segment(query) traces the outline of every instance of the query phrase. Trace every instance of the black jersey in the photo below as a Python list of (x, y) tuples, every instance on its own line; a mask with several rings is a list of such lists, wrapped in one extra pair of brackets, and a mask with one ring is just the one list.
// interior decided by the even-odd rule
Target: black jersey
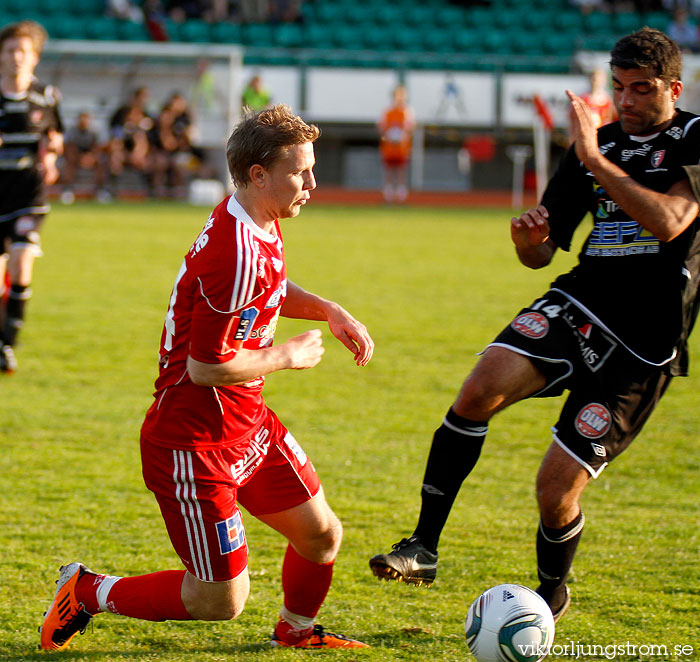
[[(594, 225), (580, 252), (578, 265), (555, 280), (553, 286), (568, 294), (584, 305), (611, 329), (632, 351), (647, 362), (666, 365), (672, 374), (685, 374), (687, 367), (686, 339), (696, 314), (694, 303), (700, 264), (700, 219), (696, 219), (681, 235), (669, 242), (662, 242), (628, 216), (613, 200), (576, 156), (573, 146), (566, 155), (543, 195), (542, 203), (548, 210), (552, 241), (563, 250), (569, 250), (574, 231), (588, 211), (592, 214)], [(659, 134), (642, 137), (630, 136), (622, 131), (618, 122), (601, 127), (598, 132), (600, 151), (642, 185), (658, 192), (665, 192), (676, 182), (686, 177), (683, 165), (697, 165), (700, 160), (700, 116), (679, 110), (671, 125)]]
[(63, 127), (58, 109), (59, 95), (57, 89), (50, 85), (45, 85), (34, 79), (26, 93), (21, 95), (0, 95), (0, 170), (25, 170), (38, 168), (38, 155), (41, 139), (52, 129), (63, 133)]
[(59, 109), (60, 96), (57, 89), (50, 85), (45, 85), (34, 79), (26, 93), (21, 95), (0, 95), (0, 222), (11, 220), (23, 214), (45, 214), (49, 210), (44, 198), (43, 174), (40, 169), (39, 152), (42, 139), (52, 129), (63, 133)]

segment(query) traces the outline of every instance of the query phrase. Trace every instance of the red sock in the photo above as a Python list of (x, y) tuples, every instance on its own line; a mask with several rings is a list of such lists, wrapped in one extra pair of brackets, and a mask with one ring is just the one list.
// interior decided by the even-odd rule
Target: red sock
[(113, 613), (149, 621), (180, 620), (193, 620), (181, 600), (181, 586), (185, 574), (185, 570), (168, 570), (140, 576), (121, 578), (99, 575), (85, 574), (79, 581), (76, 587), (76, 599), (84, 603), (87, 611), (94, 614), (100, 611), (109, 611)]
[(284, 606), (290, 613), (313, 619), (316, 616), (327, 594), (331, 584), (333, 571), (333, 562), (322, 564), (312, 562), (301, 557), (290, 544), (287, 549), (282, 568), (282, 584), (284, 595)]

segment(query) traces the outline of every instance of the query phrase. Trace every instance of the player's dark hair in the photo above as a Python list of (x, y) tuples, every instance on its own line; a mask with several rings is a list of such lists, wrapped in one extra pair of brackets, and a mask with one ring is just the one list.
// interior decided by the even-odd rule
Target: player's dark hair
[(24, 20), (9, 24), (0, 30), (0, 50), (6, 40), (13, 38), (27, 37), (31, 40), (34, 51), (39, 55), (41, 55), (45, 43), (48, 38), (48, 33), (41, 24), (31, 20)]
[(308, 142), (315, 142), (321, 133), (317, 126), (307, 124), (298, 116), (294, 115), (290, 107), (284, 104), (279, 104), (255, 113), (249, 108), (244, 109), (243, 117), (233, 131), (227, 142), (226, 155), (228, 166), (234, 185), (239, 187), (247, 185), (250, 181), (250, 168), (255, 164), (267, 169), (284, 154), (287, 148)]
[(621, 69), (646, 68), (652, 70), (668, 85), (673, 81), (681, 79), (682, 69), (682, 55), (679, 46), (663, 32), (649, 27), (645, 27), (619, 39), (611, 51), (610, 66)]

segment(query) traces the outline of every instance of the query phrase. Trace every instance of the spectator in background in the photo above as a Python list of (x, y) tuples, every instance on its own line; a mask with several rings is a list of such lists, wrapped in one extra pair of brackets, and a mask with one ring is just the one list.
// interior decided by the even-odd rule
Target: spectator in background
[(98, 136), (92, 125), (93, 117), (89, 112), (80, 112), (76, 125), (66, 133), (64, 145), (64, 162), (62, 173), (63, 192), (60, 200), (65, 204), (71, 204), (75, 198), (73, 189), (78, 169), (90, 170), (93, 175), (93, 196), (99, 196), (102, 192), (104, 181), (104, 172), (103, 153)]
[(270, 5), (269, 0), (240, 0), (240, 10), (242, 23), (263, 23), (268, 21), (270, 16)]
[(270, 107), (271, 103), (271, 96), (269, 91), (263, 86), (262, 81), (259, 75), (254, 75), (250, 80), (244, 89), (242, 95), (242, 107), (251, 109), (256, 112), (264, 109)]
[(150, 96), (150, 90), (146, 87), (140, 87), (135, 90), (126, 104), (122, 106), (115, 112), (110, 120), (110, 137), (107, 147), (111, 194), (116, 197), (119, 177), (127, 166), (132, 168), (143, 174), (145, 179), (147, 188), (150, 192), (152, 187), (151, 176), (152, 163), (150, 149), (149, 135), (155, 124), (145, 108)]
[(172, 94), (161, 110), (151, 134), (151, 147), (153, 151), (153, 187), (157, 196), (166, 194), (170, 197), (181, 197), (188, 165), (193, 157), (190, 134), (192, 121), (187, 102), (183, 95), (177, 92)]
[(603, 10), (606, 4), (603, 0), (570, 0), (570, 4), (580, 10), (584, 14), (589, 14), (595, 11)]
[(666, 29), (668, 36), (676, 42), (683, 51), (698, 52), (699, 48), (698, 27), (695, 23), (691, 21), (687, 10), (683, 8), (676, 8), (673, 13), (673, 19)]
[(398, 86), (393, 93), (393, 105), (384, 112), (378, 125), (380, 136), (380, 154), (384, 169), (384, 186), (383, 190), (385, 202), (404, 202), (408, 194), (408, 166), (410, 161), (412, 146), (412, 135), (416, 125), (413, 110), (407, 105), (407, 89), (403, 86)]
[(144, 17), (142, 9), (136, 4), (130, 0), (107, 0), (105, 14), (109, 16), (138, 23), (144, 23)]
[[(617, 119), (617, 114), (611, 97), (608, 91), (608, 74), (602, 69), (595, 69), (590, 76), (591, 88), (589, 92), (584, 93), (580, 95), (583, 100), (590, 109), (593, 122), (596, 129)], [(573, 142), (572, 129), (575, 119), (573, 115), (573, 109), (570, 109), (570, 118), (569, 143)]]

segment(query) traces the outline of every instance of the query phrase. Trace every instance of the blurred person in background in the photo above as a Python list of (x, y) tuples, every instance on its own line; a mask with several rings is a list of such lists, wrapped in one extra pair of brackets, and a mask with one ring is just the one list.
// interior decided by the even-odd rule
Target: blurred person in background
[(383, 193), (385, 202), (404, 202), (408, 195), (408, 167), (410, 162), (412, 147), (412, 135), (416, 125), (413, 110), (407, 105), (407, 89), (401, 85), (393, 91), (393, 104), (383, 114), (378, 124), (380, 136), (380, 152), (384, 173)]
[[(599, 128), (617, 119), (617, 113), (611, 96), (608, 90), (608, 74), (602, 69), (595, 69), (590, 76), (590, 90), (579, 95), (590, 109), (592, 118), (595, 128)], [(569, 116), (570, 125), (569, 130), (569, 143), (573, 142), (573, 129), (577, 121), (572, 107)]]
[(188, 166), (194, 156), (190, 135), (192, 126), (192, 120), (185, 97), (179, 93), (173, 93), (165, 104), (156, 120), (151, 136), (153, 155), (153, 187), (156, 195), (174, 197), (181, 197), (184, 193), (183, 188)]
[(96, 197), (103, 194), (105, 164), (104, 159), (104, 152), (97, 133), (92, 126), (93, 118), (90, 113), (84, 111), (79, 114), (76, 124), (66, 133), (64, 148), (64, 159), (61, 177), (63, 188), (60, 200), (65, 204), (72, 204), (75, 199), (74, 186), (78, 169), (90, 171), (92, 175), (92, 196)]
[(47, 38), (46, 30), (36, 22), (27, 20), (7, 25), (0, 32), (0, 243), (8, 255), (7, 260), (0, 260), (0, 282), (4, 288), (7, 268), (9, 292), (3, 299), (0, 346), (0, 372), (15, 373), (17, 365), (14, 349), (19, 332), (24, 324), (26, 304), (31, 297), (34, 259), (41, 254), (39, 231), (50, 208), (46, 201), (46, 186), (55, 183), (59, 177), (56, 162), (63, 149), (63, 128), (59, 111), (60, 92), (54, 87), (41, 82), (33, 76)]
[(117, 196), (119, 185), (119, 179), (126, 167), (131, 167), (142, 175), (147, 191), (152, 194), (152, 157), (149, 136), (154, 127), (154, 122), (147, 110), (147, 104), (150, 97), (150, 91), (148, 87), (143, 86), (136, 89), (125, 104), (116, 110), (109, 121), (110, 136), (107, 146), (107, 162), (110, 192), (113, 197)]
[(666, 32), (670, 38), (674, 40), (684, 52), (696, 52), (700, 49), (698, 25), (691, 19), (688, 11), (684, 8), (676, 8), (673, 13), (673, 18), (667, 27)]
[(272, 101), (270, 92), (263, 84), (260, 75), (256, 74), (249, 80), (242, 93), (241, 103), (243, 108), (248, 108), (254, 111), (262, 110), (270, 106)]

